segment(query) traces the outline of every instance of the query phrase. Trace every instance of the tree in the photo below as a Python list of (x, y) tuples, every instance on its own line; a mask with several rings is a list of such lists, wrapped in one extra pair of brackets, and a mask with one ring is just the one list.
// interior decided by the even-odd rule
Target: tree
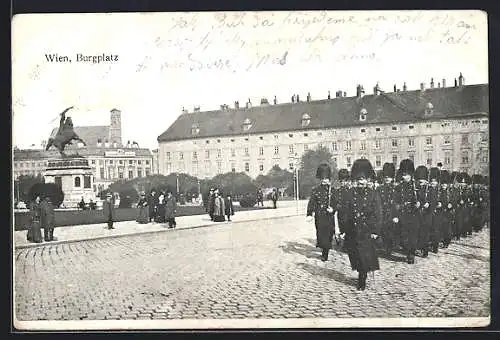
[(60, 186), (54, 183), (37, 183), (31, 187), (29, 191), (28, 198), (29, 196), (29, 201), (33, 201), (38, 195), (42, 199), (47, 196), (49, 196), (54, 207), (58, 208), (64, 200), (64, 194)]
[(221, 174), (217, 175), (211, 179), (203, 181), (201, 184), (204, 196), (206, 196), (210, 188), (218, 188), (224, 195), (228, 193), (235, 197), (239, 197), (245, 194), (255, 194), (257, 187), (253, 180), (245, 173), (243, 172), (238, 173), (234, 172), (227, 172), (229, 173)]
[(27, 175), (22, 175), (20, 176), (15, 184), (17, 186), (15, 189), (14, 194), (17, 195), (17, 192), (19, 193), (19, 199), (22, 201), (29, 201), (30, 199), (29, 193), (32, 186), (36, 184), (44, 183), (44, 178), (39, 173), (37, 176)]
[(329, 150), (325, 147), (319, 147), (315, 150), (310, 150), (304, 153), (302, 157), (300, 166), (299, 171), (299, 192), (300, 196), (305, 198), (309, 196), (313, 187), (319, 183), (319, 181), (316, 177), (316, 172), (318, 167), (321, 163), (325, 163), (329, 164), (332, 170), (332, 181), (336, 180), (337, 174), (337, 170), (335, 162), (333, 161), (333, 157)]

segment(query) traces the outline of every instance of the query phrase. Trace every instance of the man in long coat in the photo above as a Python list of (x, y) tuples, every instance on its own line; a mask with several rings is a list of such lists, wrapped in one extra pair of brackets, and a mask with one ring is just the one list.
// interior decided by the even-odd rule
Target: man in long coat
[(376, 249), (375, 240), (378, 236), (380, 232), (382, 222), (380, 197), (374, 189), (368, 188), (367, 184), (369, 179), (374, 179), (375, 175), (371, 163), (366, 159), (358, 159), (353, 164), (351, 172), (351, 179), (356, 182), (351, 194), (349, 200), (345, 205), (345, 209), (339, 213), (349, 215), (343, 218), (353, 222), (346, 225), (345, 244), (349, 258), (350, 263), (352, 270), (358, 271), (358, 281), (357, 290), (364, 290), (366, 287), (367, 272), (375, 271), (380, 269)]
[(235, 215), (234, 214), (234, 207), (232, 198), (230, 194), (228, 193), (225, 200), (225, 214), (227, 217), (227, 221), (231, 221), (231, 216)]
[(455, 198), (454, 200), (456, 208), (455, 211), (455, 236), (458, 241), (462, 237), (466, 237), (473, 232), (470, 226), (469, 191), (467, 187), (469, 178), (466, 173), (459, 173), (456, 178), (456, 182), (454, 190)]
[(398, 216), (394, 222), (399, 223), (401, 230), (401, 244), (406, 255), (408, 264), (414, 264), (419, 232), (419, 213), (420, 203), (417, 198), (415, 184), (413, 180), (413, 175), (415, 171), (414, 164), (411, 159), (405, 159), (400, 162), (399, 171), (402, 180), (396, 188), (395, 193), (395, 200), (398, 210)]
[(27, 240), (33, 242), (37, 243), (41, 243), (42, 241), (41, 227), (42, 221), (42, 214), (40, 205), (41, 201), (40, 197), (38, 194), (30, 204), (29, 211), (30, 209), (30, 225), (27, 234)]
[(108, 193), (106, 197), (106, 199), (103, 203), (103, 213), (105, 217), (108, 227), (108, 229), (114, 229), (114, 228), (113, 224), (116, 219), (115, 208), (114, 206), (115, 204), (112, 193)]
[(349, 181), (350, 181), (350, 175), (348, 169), (342, 168), (344, 169), (339, 169), (338, 174), (338, 180), (340, 183), (340, 187), (336, 190), (337, 204), (336, 208), (337, 212), (337, 218), (339, 226), (339, 231), (341, 234), (345, 233), (346, 225), (351, 222), (343, 219), (349, 216), (348, 215), (339, 213), (344, 210), (344, 204), (348, 201), (350, 193), (351, 193)]
[(149, 215), (148, 218), (149, 222), (154, 221), (155, 221), (157, 205), (157, 199), (155, 190), (152, 190), (150, 194), (148, 195), (147, 200), (148, 211)]
[(175, 215), (176, 217), (176, 208), (177, 208), (175, 195), (173, 195), (171, 191), (168, 191), (167, 193), (165, 205), (165, 221), (169, 223), (168, 224), (169, 228), (175, 228), (176, 226)]
[(448, 247), (451, 242), (452, 236), (453, 234), (452, 225), (454, 217), (454, 210), (453, 199), (451, 189), (449, 186), (451, 183), (451, 178), (450, 173), (446, 170), (442, 170), (440, 174), (440, 183), (439, 200), (442, 206), (442, 210), (440, 226), (441, 232), (441, 239), (444, 248), (448, 248)]
[(316, 247), (321, 248), (322, 250), (321, 261), (327, 261), (329, 251), (332, 247), (332, 242), (335, 229), (334, 222), (334, 215), (335, 211), (333, 207), (337, 207), (337, 202), (335, 196), (335, 192), (332, 188), (331, 181), (332, 172), (329, 164), (320, 164), (316, 173), (316, 178), (321, 180), (320, 184), (313, 188), (307, 207), (307, 213), (308, 221), (311, 221), (314, 212), (314, 218), (316, 230)]
[(422, 252), (422, 257), (426, 258), (428, 256), (429, 248), (430, 232), (432, 221), (432, 211), (430, 208), (429, 196), (428, 173), (428, 168), (422, 165), (416, 168), (414, 176), (416, 187), (417, 198), (420, 204), (420, 207), (418, 211), (419, 221), (418, 249)]
[(471, 193), (472, 191), (471, 200), (472, 205), (471, 210), (471, 220), (472, 228), (475, 232), (479, 232), (482, 228), (484, 224), (482, 220), (483, 213), (484, 207), (483, 199), (481, 190), (482, 176), (478, 174), (474, 174), (471, 179), (472, 181), (472, 186)]
[(441, 189), (439, 183), (440, 179), (440, 175), (438, 167), (432, 167), (429, 172), (429, 179), (430, 181), (428, 189), (428, 197), (429, 207), (428, 209), (431, 216), (431, 220), (429, 234), (429, 238), (430, 250), (434, 253), (438, 253), (439, 245), (441, 238), (441, 228), (443, 221), (443, 203), (441, 195)]
[(382, 184), (376, 189), (380, 197), (382, 210), (382, 225), (381, 234), (387, 256), (390, 256), (392, 252), (398, 243), (396, 236), (396, 225), (393, 220), (397, 214), (394, 202), (394, 191), (395, 191), (393, 182), (395, 177), (395, 165), (392, 163), (385, 163), (382, 170), (381, 177)]
[(42, 226), (44, 229), (44, 241), (53, 241), (58, 240), (53, 236), (55, 224), (55, 217), (54, 208), (52, 204), (49, 196), (47, 195), (41, 203), (40, 205), (41, 211), (41, 216)]

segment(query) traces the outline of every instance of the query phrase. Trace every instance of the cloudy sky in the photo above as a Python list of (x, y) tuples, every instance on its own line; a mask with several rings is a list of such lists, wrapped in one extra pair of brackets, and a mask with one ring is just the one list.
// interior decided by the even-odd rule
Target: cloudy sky
[[(47, 138), (58, 122), (53, 120), (65, 108), (73, 105), (75, 109), (70, 112), (75, 125), (104, 125), (109, 123), (109, 111), (114, 108), (122, 110), (122, 134), (124, 141), (135, 140), (143, 147), (157, 148), (156, 138), (174, 122), (184, 107), (190, 111), (199, 104), (202, 111), (216, 109), (223, 103), (233, 106), (237, 99), (242, 106), (249, 98), (256, 106), (264, 96), (271, 101), (275, 95), (280, 103), (289, 102), (294, 92), (304, 99), (309, 91), (313, 100), (326, 98), (329, 89), (333, 97), (338, 88), (354, 96), (357, 83), (363, 84), (368, 94), (378, 80), (381, 88), (391, 91), (395, 83), (401, 88), (404, 81), (410, 89), (416, 89), (422, 81), (428, 86), (432, 77), (436, 84), (445, 78), (449, 87), (462, 71), (467, 84), (488, 83), (487, 36), (487, 14), (477, 11), (319, 12), (126, 13), (102, 14), (32, 14), (15, 16), (12, 24), (13, 102), (13, 144), (23, 148)], [(97, 63), (79, 61), (79, 56), (118, 56), (117, 60)], [(54, 62), (55, 56), (66, 57), (72, 62)]]

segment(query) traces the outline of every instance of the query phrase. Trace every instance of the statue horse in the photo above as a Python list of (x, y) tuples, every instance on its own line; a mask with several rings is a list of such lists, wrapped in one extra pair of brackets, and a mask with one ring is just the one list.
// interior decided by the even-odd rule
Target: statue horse
[(54, 145), (59, 151), (62, 157), (68, 157), (64, 152), (66, 145), (71, 145), (73, 140), (81, 142), (86, 146), (86, 144), (74, 131), (72, 122), (71, 117), (65, 118), (65, 113), (73, 107), (70, 107), (60, 114), (61, 115), (60, 124), (59, 128), (55, 136), (49, 138), (45, 150), (47, 151)]

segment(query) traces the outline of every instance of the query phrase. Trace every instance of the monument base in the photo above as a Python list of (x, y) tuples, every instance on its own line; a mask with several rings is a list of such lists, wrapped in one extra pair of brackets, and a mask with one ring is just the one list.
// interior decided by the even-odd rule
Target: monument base
[(64, 193), (64, 199), (61, 205), (62, 208), (73, 208), (78, 207), (78, 203), (83, 199), (87, 204), (91, 200), (96, 201), (96, 194), (94, 190), (94, 176), (91, 167), (89, 166), (88, 159), (81, 157), (66, 157), (68, 158), (53, 159), (49, 161), (44, 175), (45, 183), (55, 183), (59, 185)]

